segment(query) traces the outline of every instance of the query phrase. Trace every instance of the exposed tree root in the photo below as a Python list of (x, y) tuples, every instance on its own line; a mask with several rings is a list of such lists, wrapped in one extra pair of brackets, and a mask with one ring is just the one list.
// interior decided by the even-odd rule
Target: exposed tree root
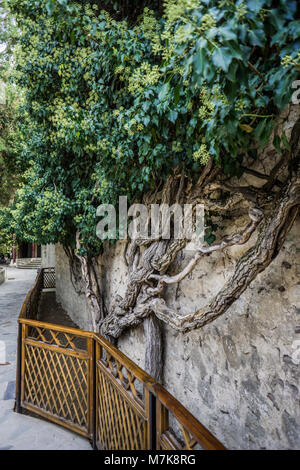
[[(274, 167), (269, 176), (255, 171), (249, 173), (266, 180), (265, 184), (258, 188), (251, 186), (235, 186), (229, 183), (220, 170), (214, 166), (212, 161), (207, 164), (195, 186), (182, 174), (175, 173), (168, 178), (164, 185), (153, 193), (145, 196), (144, 204), (166, 204), (170, 206), (175, 203), (204, 204), (206, 210), (216, 212), (221, 215), (231, 215), (234, 211), (249, 215), (250, 221), (241, 231), (210, 246), (199, 246), (192, 258), (181, 271), (173, 275), (168, 274), (168, 270), (177, 256), (185, 248), (188, 239), (140, 239), (130, 240), (124, 251), (124, 259), (128, 268), (128, 283), (124, 297), (116, 296), (108, 315), (105, 308), (95, 261), (80, 255), (80, 233), (77, 233), (77, 248), (75, 255), (80, 262), (87, 300), (91, 311), (93, 328), (112, 340), (119, 338), (123, 332), (144, 322), (144, 329), (146, 341), (146, 370), (155, 378), (160, 380), (162, 376), (161, 357), (163, 347), (162, 336), (159, 325), (160, 321), (179, 331), (184, 332), (199, 328), (224, 314), (248, 287), (258, 274), (265, 270), (277, 255), (299, 211), (300, 200), (299, 133), (297, 123), (291, 141), (291, 150), (285, 154)], [(237, 261), (233, 274), (223, 287), (205, 307), (183, 316), (168, 306), (163, 298), (164, 286), (182, 281), (192, 271), (203, 256), (217, 250), (222, 250), (226, 247), (245, 244), (256, 231), (257, 239), (254, 245)], [(289, 167), (289, 174), (285, 181), (278, 181), (278, 172)], [(217, 192), (217, 197), (211, 195)]]
[[(206, 208), (225, 212), (242, 203), (248, 207), (250, 222), (242, 231), (211, 246), (201, 246), (181, 272), (171, 276), (166, 272), (176, 257), (186, 245), (186, 240), (156, 241), (148, 246), (144, 253), (140, 253), (141, 243), (134, 242), (129, 251), (135, 254), (127, 258), (130, 269), (130, 279), (124, 299), (119, 297), (108, 315), (101, 324), (101, 331), (111, 337), (118, 338), (125, 329), (138, 325), (152, 313), (166, 324), (182, 332), (201, 327), (222, 315), (246, 289), (259, 273), (265, 269), (277, 255), (297, 215), (300, 203), (299, 145), (299, 135), (293, 146), (293, 164), (297, 163), (298, 167), (279, 192), (272, 192), (270, 188), (276, 185), (278, 171), (282, 166), (282, 162), (274, 167), (268, 180), (268, 190), (251, 187), (235, 187), (221, 181), (211, 182), (209, 177), (213, 167), (211, 163), (204, 169), (203, 176), (200, 180), (202, 191), (189, 189), (189, 194), (180, 188), (185, 201), (203, 203)], [(193, 270), (203, 255), (229, 246), (245, 244), (256, 230), (258, 230), (257, 242), (237, 262), (233, 275), (216, 296), (205, 307), (185, 316), (180, 315), (173, 309), (167, 306), (162, 296), (164, 285), (178, 283)], [(160, 199), (173, 203), (171, 187), (178, 188), (178, 178), (168, 179)], [(219, 201), (210, 201), (209, 194), (217, 188), (226, 192), (227, 197)], [(285, 157), (292, 159), (291, 153)]]

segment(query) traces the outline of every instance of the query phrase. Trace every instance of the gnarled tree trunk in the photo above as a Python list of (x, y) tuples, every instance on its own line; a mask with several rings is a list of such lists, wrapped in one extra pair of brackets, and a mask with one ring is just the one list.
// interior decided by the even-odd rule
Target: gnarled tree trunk
[[(237, 212), (242, 213), (248, 207), (250, 222), (242, 231), (211, 246), (200, 247), (186, 267), (176, 275), (169, 276), (167, 272), (174, 259), (186, 244), (186, 240), (154, 241), (149, 246), (149, 241), (132, 242), (131, 250), (139, 260), (131, 265), (130, 280), (124, 299), (118, 298), (111, 311), (101, 324), (101, 331), (111, 337), (118, 338), (125, 329), (136, 326), (153, 314), (165, 323), (180, 331), (187, 331), (201, 327), (223, 314), (245, 290), (260, 272), (264, 270), (277, 255), (297, 215), (300, 204), (299, 128), (299, 122), (295, 126), (291, 141), (291, 150), (285, 152), (268, 176), (259, 175), (268, 181), (262, 188), (229, 185), (219, 170), (214, 168), (211, 162), (205, 168), (196, 186), (192, 188), (188, 181), (182, 189), (181, 179), (179, 185), (177, 175), (168, 179), (161, 193), (161, 203), (167, 200), (170, 205), (177, 200), (174, 195), (180, 193), (185, 202), (203, 203), (207, 209), (226, 214)], [(245, 244), (256, 230), (258, 232), (257, 243), (238, 260), (233, 275), (220, 291), (204, 308), (183, 316), (168, 306), (163, 298), (164, 285), (173, 284), (181, 281), (193, 270), (203, 255), (230, 246)], [(221, 190), (222, 196), (219, 200), (211, 200), (209, 194), (217, 189)], [(286, 181), (278, 181), (278, 173), (289, 167)], [(143, 255), (139, 255), (139, 249), (143, 244), (148, 246)], [(282, 188), (278, 191), (274, 186)]]
[[(300, 181), (299, 122), (297, 122), (292, 133), (289, 150), (285, 150), (271, 171), (269, 175), (261, 174), (247, 167), (243, 170), (267, 182), (261, 186), (236, 186), (211, 161), (206, 166), (195, 185), (182, 174), (175, 173), (169, 177), (160, 190), (145, 196), (145, 204), (166, 204), (170, 206), (174, 203), (204, 204), (206, 210), (232, 217), (248, 214), (250, 220), (243, 230), (210, 246), (200, 246), (185, 267), (175, 275), (167, 274), (177, 255), (186, 247), (187, 239), (177, 239), (165, 240), (158, 236), (157, 239), (131, 239), (123, 255), (128, 268), (128, 283), (124, 297), (116, 296), (109, 313), (106, 312), (95, 265), (89, 258), (79, 255), (80, 243), (80, 233), (77, 234), (77, 249), (76, 256), (80, 260), (86, 295), (91, 311), (93, 328), (112, 340), (117, 340), (125, 330), (144, 323), (146, 349), (145, 366), (148, 373), (158, 380), (162, 380), (162, 366), (163, 342), (160, 321), (180, 331), (184, 332), (201, 327), (224, 314), (247, 288), (260, 272), (264, 271), (277, 255), (298, 213), (300, 205)], [(183, 316), (167, 305), (163, 297), (165, 286), (179, 282), (191, 273), (203, 255), (232, 246), (245, 244), (257, 232), (257, 242), (240, 257), (230, 279), (210, 302), (205, 307)], [(217, 192), (218, 196), (210, 197)]]
[(145, 339), (146, 346), (145, 353), (145, 371), (152, 377), (159, 382), (162, 382), (163, 376), (163, 339), (162, 332), (159, 320), (152, 314), (147, 317), (143, 322)]

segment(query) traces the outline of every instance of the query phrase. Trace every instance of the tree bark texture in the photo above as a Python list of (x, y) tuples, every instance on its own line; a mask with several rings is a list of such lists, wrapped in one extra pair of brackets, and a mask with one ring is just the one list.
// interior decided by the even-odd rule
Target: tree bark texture
[[(80, 263), (86, 298), (90, 307), (93, 329), (100, 332), (107, 338), (117, 340), (125, 330), (135, 327), (143, 323), (145, 336), (146, 348), (145, 368), (150, 375), (160, 381), (162, 377), (162, 362), (163, 346), (161, 322), (181, 332), (185, 332), (202, 327), (224, 314), (248, 287), (258, 274), (265, 270), (278, 254), (298, 214), (300, 205), (300, 143), (299, 121), (297, 121), (291, 134), (290, 149), (284, 151), (268, 175), (245, 167), (245, 172), (267, 182), (257, 187), (251, 185), (245, 186), (234, 184), (211, 160), (204, 168), (197, 182), (193, 183), (188, 177), (175, 171), (155, 192), (145, 195), (143, 203), (147, 205), (154, 204), (203, 204), (207, 213), (216, 213), (220, 216), (235, 217), (248, 214), (249, 221), (244, 228), (230, 237), (220, 238), (216, 243), (199, 247), (190, 261), (176, 274), (168, 274), (173, 262), (189, 241), (185, 239), (139, 239), (129, 240), (124, 253), (124, 257), (128, 270), (128, 281), (124, 297), (117, 295), (112, 304), (110, 311), (106, 312), (95, 260), (80, 255), (80, 233), (76, 233), (77, 247), (75, 254)], [(178, 283), (191, 273), (202, 257), (230, 246), (242, 245), (249, 241), (253, 234), (257, 234), (256, 243), (239, 258), (231, 277), (214, 297), (202, 308), (184, 315), (178, 313), (175, 309), (168, 306), (164, 298), (164, 290), (167, 285)]]

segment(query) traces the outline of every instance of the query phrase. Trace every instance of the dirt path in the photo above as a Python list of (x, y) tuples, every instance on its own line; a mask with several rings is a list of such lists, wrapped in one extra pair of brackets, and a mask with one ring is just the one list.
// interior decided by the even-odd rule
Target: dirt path
[[(71, 319), (62, 307), (56, 301), (55, 292), (44, 291), (41, 296), (39, 307), (38, 320), (44, 322), (56, 324), (67, 327), (79, 328)], [(81, 338), (74, 338), (74, 344), (79, 348), (85, 350), (87, 349), (87, 344), (85, 339)], [(47, 332), (46, 335), (47, 338)]]
[(78, 325), (75, 324), (61, 306), (61, 305), (56, 302), (55, 292), (48, 292), (46, 291), (42, 293), (39, 307), (39, 311), (38, 320), (40, 321), (57, 324), (68, 327), (78, 328)]

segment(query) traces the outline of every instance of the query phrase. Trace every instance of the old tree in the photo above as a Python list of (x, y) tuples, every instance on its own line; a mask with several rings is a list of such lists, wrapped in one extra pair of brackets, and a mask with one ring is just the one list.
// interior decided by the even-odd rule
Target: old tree
[[(25, 180), (11, 208), (14, 230), (39, 243), (61, 243), (68, 255), (75, 289), (84, 288), (90, 309), (93, 327), (112, 340), (117, 340), (125, 330), (143, 323), (146, 343), (146, 369), (159, 380), (161, 372), (161, 321), (182, 332), (201, 327), (224, 313), (276, 256), (297, 216), (300, 204), (299, 109), (296, 85), (300, 62), (299, 49), (300, 24), (296, 1), (250, 0), (246, 2), (221, 0), (174, 0), (139, 2), (138, 7), (130, 8), (123, 2), (73, 2), (66, 0), (9, 0), (8, 6), (18, 25), (18, 36), (16, 40), (14, 82), (25, 94), (23, 133), (27, 138), (19, 158), (25, 173)], [(104, 243), (96, 237), (96, 208), (101, 202), (117, 206), (119, 195), (147, 204), (200, 203), (205, 205), (205, 242), (189, 259), (180, 272), (171, 271), (174, 261), (186, 246), (186, 239), (129, 239), (123, 256), (128, 270), (128, 282), (125, 295), (116, 297), (109, 312), (102, 291), (97, 261), (101, 258)], [(181, 282), (210, 252), (247, 243), (251, 236), (254, 241), (237, 262), (231, 278), (205, 307), (183, 315), (168, 306), (164, 298), (165, 286)], [(238, 232), (226, 237), (216, 220), (236, 218), (248, 214), (248, 223)], [(259, 166), (266, 153), (271, 157), (272, 166)]]

